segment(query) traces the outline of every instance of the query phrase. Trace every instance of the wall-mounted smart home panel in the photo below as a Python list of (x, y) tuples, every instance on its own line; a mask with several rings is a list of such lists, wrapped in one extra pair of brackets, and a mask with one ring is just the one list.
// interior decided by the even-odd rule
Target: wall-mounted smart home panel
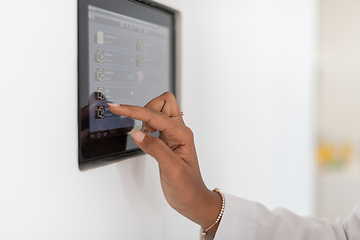
[(130, 118), (116, 115), (109, 111), (107, 103), (113, 103), (137, 105), (143, 106), (150, 100), (166, 91), (172, 91), (175, 95), (175, 85), (177, 73), (177, 43), (178, 33), (177, 29), (179, 18), (178, 12), (157, 3), (150, 1), (104, 0), (78, 0), (78, 74), (79, 152), (79, 168), (83, 169), (113, 162), (142, 152), (133, 141), (129, 133), (132, 128), (141, 128), (141, 122)]

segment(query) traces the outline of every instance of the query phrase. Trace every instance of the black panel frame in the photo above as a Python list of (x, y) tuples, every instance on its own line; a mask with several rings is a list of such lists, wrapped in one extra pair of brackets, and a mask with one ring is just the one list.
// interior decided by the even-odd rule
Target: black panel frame
[[(81, 95), (85, 93), (88, 97), (89, 89), (88, 82), (89, 76), (88, 55), (88, 31), (89, 27), (88, 22), (88, 6), (90, 5), (142, 20), (169, 27), (171, 34), (171, 79), (172, 83), (171, 90), (176, 97), (179, 93), (178, 84), (180, 73), (179, 43), (180, 35), (180, 13), (176, 10), (152, 1), (130, 0), (78, 0), (78, 161), (80, 170), (84, 170), (113, 163), (139, 155), (144, 154), (142, 150), (138, 148), (129, 150), (118, 151), (102, 156), (98, 156), (85, 158), (82, 153), (83, 146), (81, 140), (81, 131), (87, 123), (82, 118), (82, 109), (88, 105), (89, 100), (85, 101)], [(101, 145), (104, 140), (99, 139), (97, 143)], [(90, 138), (88, 133), (87, 138)]]

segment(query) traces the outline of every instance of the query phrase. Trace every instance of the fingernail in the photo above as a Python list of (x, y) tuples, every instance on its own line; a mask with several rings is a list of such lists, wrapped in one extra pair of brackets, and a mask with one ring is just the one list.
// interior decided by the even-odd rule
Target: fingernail
[(117, 107), (122, 106), (120, 104), (112, 103), (107, 103), (108, 105), (113, 107)]
[(141, 143), (142, 143), (142, 142), (146, 135), (144, 132), (134, 129), (133, 128), (130, 132), (130, 134), (135, 141)]

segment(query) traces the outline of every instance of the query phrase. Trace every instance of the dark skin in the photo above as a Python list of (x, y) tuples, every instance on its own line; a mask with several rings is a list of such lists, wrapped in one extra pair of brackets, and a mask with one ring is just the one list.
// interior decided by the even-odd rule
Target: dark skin
[[(131, 131), (131, 135), (135, 143), (146, 153), (156, 159), (159, 165), (159, 170), (162, 189), (165, 197), (170, 206), (181, 214), (205, 229), (212, 225), (218, 216), (221, 208), (221, 198), (219, 194), (208, 189), (203, 181), (199, 167), (194, 141), (193, 133), (184, 123), (182, 116), (171, 117), (181, 112), (174, 96), (171, 92), (167, 92), (152, 100), (144, 107), (128, 105), (109, 104), (109, 109), (115, 114), (143, 121), (143, 126), (142, 131), (136, 130)], [(208, 236), (214, 236), (218, 227), (218, 224), (208, 231)], [(158, 131), (160, 132), (159, 138), (153, 137), (146, 133)]]

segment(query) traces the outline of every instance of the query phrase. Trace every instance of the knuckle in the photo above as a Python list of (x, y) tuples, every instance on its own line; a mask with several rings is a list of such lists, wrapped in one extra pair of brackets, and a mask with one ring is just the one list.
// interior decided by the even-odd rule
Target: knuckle
[(185, 129), (187, 130), (185, 130), (188, 136), (192, 138), (194, 137), (194, 133), (193, 132), (190, 128), (186, 126)]
[(173, 93), (169, 91), (166, 92), (162, 95), (167, 98), (175, 99), (175, 97)]
[(149, 101), (144, 107), (151, 109), (157, 108), (156, 107), (157, 105), (160, 100), (157, 98), (159, 97), (155, 98)]
[(194, 138), (194, 134), (192, 130), (189, 127), (185, 126), (178, 125), (176, 130), (175, 131), (179, 137), (180, 135), (182, 140), (183, 141), (188, 143), (193, 142)]

